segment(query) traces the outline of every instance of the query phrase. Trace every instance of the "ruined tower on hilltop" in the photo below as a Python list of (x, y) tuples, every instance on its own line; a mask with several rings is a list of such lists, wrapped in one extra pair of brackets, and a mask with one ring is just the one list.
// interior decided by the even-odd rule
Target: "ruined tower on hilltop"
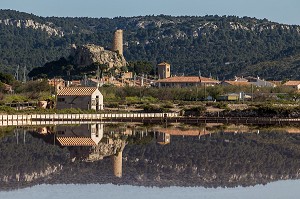
[(119, 152), (115, 155), (112, 156), (113, 161), (114, 175), (117, 177), (121, 178), (122, 176), (122, 151)]
[(113, 45), (112, 51), (118, 52), (121, 55), (123, 55), (123, 30), (119, 30), (121, 29), (117, 30), (116, 30), (114, 34)]

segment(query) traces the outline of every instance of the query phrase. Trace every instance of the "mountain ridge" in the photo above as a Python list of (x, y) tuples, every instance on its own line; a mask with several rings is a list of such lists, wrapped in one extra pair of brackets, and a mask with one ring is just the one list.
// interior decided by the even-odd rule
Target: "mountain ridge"
[[(13, 22), (6, 25), (0, 22), (0, 71), (13, 73), (17, 65), (26, 65), (29, 71), (34, 68), (42, 66), (48, 62), (56, 60), (69, 54), (71, 44), (82, 45), (90, 43), (110, 48), (114, 30), (119, 29), (124, 29), (124, 55), (127, 61), (142, 60), (153, 62), (153, 66), (162, 61), (171, 62), (173, 75), (179, 74), (196, 75), (200, 70), (202, 74), (217, 76), (221, 79), (245, 74), (251, 65), (272, 60), (290, 48), (296, 48), (300, 46), (300, 26), (282, 24), (261, 19), (246, 17), (207, 15), (202, 17), (190, 16), (170, 16), (166, 15), (127, 17), (103, 18), (73, 17), (40, 17), (30, 14), (9, 10), (0, 10), (0, 21)], [(281, 74), (280, 78), (290, 78), (290, 72), (282, 68), (278, 68)], [(33, 26), (19, 25), (29, 20)], [(273, 74), (267, 73), (265, 79), (273, 78)], [(298, 74), (292, 78), (300, 78)]]

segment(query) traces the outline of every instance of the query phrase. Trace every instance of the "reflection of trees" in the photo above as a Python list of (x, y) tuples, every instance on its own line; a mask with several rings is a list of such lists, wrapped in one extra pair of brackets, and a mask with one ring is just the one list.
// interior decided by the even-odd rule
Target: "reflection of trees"
[[(172, 141), (170, 145), (162, 146), (155, 144), (149, 145), (145, 148), (134, 146), (127, 146), (124, 156), (128, 156), (128, 160), (126, 165), (130, 164), (129, 169), (136, 172), (136, 176), (145, 177), (144, 171), (154, 175), (147, 175), (146, 179), (142, 179), (140, 183), (146, 182), (152, 185), (159, 185), (163, 186), (170, 185), (193, 186), (223, 186), (252, 185), (259, 183), (265, 183), (283, 178), (297, 178), (297, 171), (299, 168), (299, 163), (300, 147), (294, 142), (289, 141), (286, 139), (300, 139), (295, 135), (279, 134), (274, 133), (261, 135), (247, 134), (223, 134), (225, 135), (216, 134), (211, 136), (203, 137), (199, 140), (198, 137), (185, 137), (185, 138), (173, 136)], [(135, 163), (134, 159), (140, 159), (141, 161)], [(137, 166), (144, 169), (135, 169)], [(159, 175), (159, 181), (156, 180)], [(142, 160), (147, 159), (147, 161)]]
[[(120, 134), (106, 132), (103, 139), (99, 145), (93, 149), (95, 153), (103, 156), (103, 160), (91, 162), (81, 161), (70, 162), (67, 156), (68, 152), (65, 147), (63, 150), (56, 146), (46, 144), (41, 140), (30, 138), (29, 142), (31, 146), (17, 144), (13, 141), (13, 137), (6, 137), (1, 139), (0, 152), (2, 158), (0, 162), (0, 169), (13, 176), (21, 171), (28, 172), (40, 171), (48, 165), (62, 164), (62, 172), (51, 174), (51, 178), (43, 179), (47, 183), (105, 183), (128, 184), (142, 186), (202, 186), (209, 187), (226, 186), (230, 187), (239, 185), (248, 186), (260, 183), (264, 184), (274, 180), (298, 178), (298, 171), (300, 167), (300, 135), (270, 132), (257, 134), (246, 133), (242, 134), (226, 133), (217, 133), (200, 137), (196, 136), (172, 136), (170, 145), (161, 145), (157, 144), (153, 133), (149, 133), (143, 137), (137, 132), (124, 137)], [(116, 157), (122, 150), (123, 172), (122, 178), (116, 178), (112, 171), (112, 158), (104, 157)], [(0, 187), (9, 186), (3, 180)], [(10, 181), (10, 186), (15, 186), (17, 181)], [(38, 179), (27, 184), (38, 183)], [(127, 146), (120, 143), (130, 142)], [(121, 146), (109, 148), (109, 145)]]
[(17, 142), (17, 137), (12, 134), (0, 139), (0, 171), (0, 185), (1, 189), (11, 189), (17, 186), (28, 186), (43, 181), (43, 179), (56, 174), (62, 169), (61, 166), (68, 164), (68, 151), (60, 148), (56, 146), (45, 144), (42, 140), (34, 138), (30, 136), (26, 136), (26, 143), (21, 142), (23, 139), (23, 135), (19, 137), (20, 142)]

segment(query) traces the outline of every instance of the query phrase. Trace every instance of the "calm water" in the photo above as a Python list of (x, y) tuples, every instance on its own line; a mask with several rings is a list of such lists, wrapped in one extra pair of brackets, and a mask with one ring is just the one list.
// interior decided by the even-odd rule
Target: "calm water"
[(42, 185), (11, 192), (0, 192), (0, 198), (10, 199), (19, 198), (27, 199), (36, 198), (44, 199), (53, 198), (63, 198), (67, 199), (82, 198), (100, 198), (123, 199), (142, 198), (146, 199), (171, 198), (180, 198), (184, 199), (195, 198), (203, 198), (212, 199), (216, 198), (233, 199), (241, 199), (239, 198), (248, 199), (280, 199), (284, 198), (295, 199), (299, 198), (300, 191), (299, 187), (300, 183), (299, 181), (286, 181), (280, 182), (271, 183), (265, 186), (259, 185), (253, 187), (241, 188), (243, 187), (231, 188), (200, 188), (180, 187), (158, 188), (135, 187), (126, 185), (120, 186), (108, 184), (109, 185), (94, 185), (96, 184), (88, 185)]
[(270, 128), (260, 129), (244, 126), (232, 126), (189, 127), (185, 126), (153, 127), (146, 127), (129, 124), (87, 124), (81, 125), (34, 127), (8, 127), (0, 129), (0, 198), (52, 198), (54, 193), (56, 197), (71, 198), (92, 198), (101, 196), (111, 198), (193, 198), (197, 197), (206, 198), (295, 198), (299, 195), (300, 151), (300, 129), (294, 128)]

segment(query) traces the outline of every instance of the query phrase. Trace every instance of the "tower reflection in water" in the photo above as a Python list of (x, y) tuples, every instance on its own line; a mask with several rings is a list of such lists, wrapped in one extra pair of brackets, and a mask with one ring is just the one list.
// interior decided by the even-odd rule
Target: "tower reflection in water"
[(41, 138), (46, 142), (54, 145), (58, 145), (61, 147), (67, 147), (70, 153), (70, 157), (72, 162), (79, 161), (88, 162), (92, 162), (102, 160), (107, 157), (111, 157), (112, 162), (113, 166), (113, 171), (115, 176), (121, 178), (122, 176), (122, 153), (126, 145), (126, 137), (121, 133), (104, 133), (104, 125), (100, 123), (101, 124), (84, 124), (76, 126), (65, 126), (43, 127), (38, 128), (37, 132), (34, 136)]

